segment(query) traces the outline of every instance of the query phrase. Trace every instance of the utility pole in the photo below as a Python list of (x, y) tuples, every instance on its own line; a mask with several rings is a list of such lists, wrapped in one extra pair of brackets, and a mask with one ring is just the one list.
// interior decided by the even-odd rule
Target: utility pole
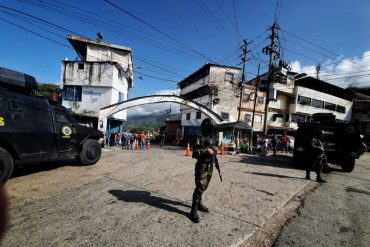
[(273, 83), (274, 79), (274, 66), (273, 61), (280, 58), (280, 50), (277, 32), (279, 28), (278, 24), (276, 22), (270, 27), (271, 31), (270, 40), (270, 45), (266, 46), (262, 51), (264, 54), (269, 55), (269, 67), (268, 76), (267, 87), (265, 105), (264, 122), (264, 126), (263, 131), (266, 136), (267, 132), (267, 127), (268, 109), (270, 94), (270, 84)]
[(254, 94), (255, 93), (253, 109), (251, 124), (252, 131), (251, 132), (251, 137), (249, 142), (249, 146), (252, 147), (253, 147), (253, 132), (254, 124), (255, 112), (257, 100), (258, 95), (258, 91), (260, 79), (260, 64), (258, 64), (257, 81), (256, 80), (255, 90)]
[(316, 69), (316, 78), (319, 79), (319, 76), (321, 68), (320, 64), (317, 64)]
[(242, 55), (242, 62), (240, 63), (243, 63), (242, 76), (242, 78), (238, 86), (239, 86), (240, 91), (239, 102), (238, 120), (239, 121), (240, 121), (241, 113), (242, 100), (243, 92), (243, 84), (245, 81), (245, 65), (247, 60), (246, 55), (249, 51), (248, 52), (247, 47), (249, 43), (245, 40), (243, 40), (244, 43), (242, 47), (243, 54)]

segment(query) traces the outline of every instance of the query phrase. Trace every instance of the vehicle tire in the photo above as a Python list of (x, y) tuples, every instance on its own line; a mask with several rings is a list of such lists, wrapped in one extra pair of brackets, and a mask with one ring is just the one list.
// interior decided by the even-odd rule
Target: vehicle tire
[(79, 160), (82, 165), (92, 165), (94, 164), (100, 159), (101, 155), (101, 144), (99, 144), (99, 142), (95, 140), (89, 139), (84, 143), (81, 151), (79, 155)]
[(350, 157), (348, 158), (347, 158), (345, 162), (342, 165), (342, 169), (344, 172), (348, 172), (348, 173), (353, 171), (355, 164), (355, 159)]
[(5, 183), (10, 177), (13, 171), (14, 167), (14, 162), (12, 157), (9, 153), (9, 152), (4, 149), (0, 147), (0, 185)]

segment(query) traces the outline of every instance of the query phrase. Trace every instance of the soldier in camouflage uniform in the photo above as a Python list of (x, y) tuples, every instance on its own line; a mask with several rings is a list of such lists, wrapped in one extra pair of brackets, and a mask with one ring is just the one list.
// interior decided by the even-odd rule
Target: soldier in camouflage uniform
[(306, 168), (306, 179), (310, 181), (310, 171), (313, 167), (315, 169), (317, 176), (316, 181), (319, 182), (326, 183), (326, 181), (322, 179), (321, 174), (323, 167), (323, 162), (326, 162), (326, 158), (323, 145), (321, 141), (323, 137), (323, 131), (321, 130), (316, 130), (314, 134), (314, 137), (309, 140), (308, 145), (308, 154), (309, 158), (308, 160), (308, 164)]
[[(201, 125), (201, 129), (202, 135), (197, 135), (193, 143), (193, 153), (192, 157), (197, 159), (195, 166), (195, 181), (196, 187), (194, 191), (193, 196), (192, 208), (190, 213), (190, 217), (193, 222), (197, 223), (201, 220), (199, 220), (198, 210), (204, 212), (209, 212), (209, 209), (203, 205), (202, 200), (202, 195), (206, 190), (209, 184), (212, 177), (213, 167), (214, 162), (216, 167), (220, 172), (218, 162), (216, 156), (217, 151), (217, 147), (215, 147), (213, 141), (209, 138), (214, 129), (214, 125), (210, 119), (204, 119)], [(222, 179), (221, 174), (219, 179)]]

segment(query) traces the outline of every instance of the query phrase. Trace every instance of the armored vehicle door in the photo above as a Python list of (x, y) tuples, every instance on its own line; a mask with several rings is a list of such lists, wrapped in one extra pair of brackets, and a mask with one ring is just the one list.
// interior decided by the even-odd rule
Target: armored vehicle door
[(67, 113), (63, 111), (58, 109), (54, 109), (53, 111), (54, 123), (55, 133), (57, 142), (57, 146), (58, 152), (64, 152), (71, 151), (72, 149), (72, 145), (74, 141), (75, 134), (74, 127), (74, 123)]

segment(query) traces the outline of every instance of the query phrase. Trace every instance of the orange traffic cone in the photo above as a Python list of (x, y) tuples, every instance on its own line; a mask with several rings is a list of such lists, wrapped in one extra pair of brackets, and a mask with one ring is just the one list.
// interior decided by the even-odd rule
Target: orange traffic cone
[(149, 139), (147, 145), (147, 150), (149, 151), (151, 147), (149, 146), (151, 145)]
[(188, 142), (185, 156), (190, 156), (190, 146)]
[(221, 141), (221, 148), (220, 155), (224, 155), (224, 145)]

